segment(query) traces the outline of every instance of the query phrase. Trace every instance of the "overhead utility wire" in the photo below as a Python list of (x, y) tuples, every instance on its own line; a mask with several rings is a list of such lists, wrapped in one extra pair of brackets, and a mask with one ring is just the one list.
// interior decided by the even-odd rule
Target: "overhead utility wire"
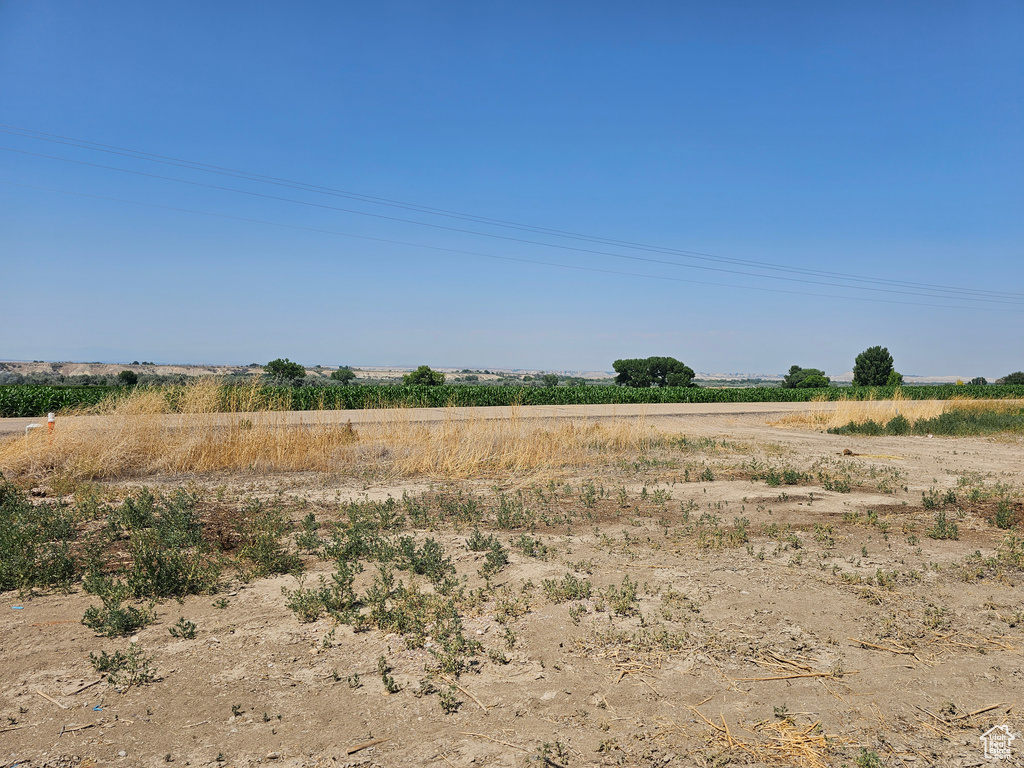
[[(519, 263), (587, 272), (700, 285), (734, 288), (762, 292), (887, 304), (955, 309), (963, 309), (962, 306), (832, 294), (743, 285), (622, 271), (499, 255), (364, 235), (219, 213), (73, 191), (0, 180), (0, 184), (23, 188), (151, 208), (295, 230), (318, 233), (455, 254), (486, 258)], [(984, 307), (989, 311), (1024, 313), (1024, 310), (996, 307)]]
[(437, 229), (544, 247), (621, 259), (766, 279), (847, 289), (952, 300), (1015, 305), (1022, 303), (1023, 299), (1004, 299), (967, 296), (954, 296), (932, 293), (926, 289), (908, 290), (861, 286), (741, 271), (703, 265), (687, 264), (665, 260), (550, 243), (522, 238), (483, 232), (427, 222), (419, 221), (262, 193), (112, 166), (0, 146), (0, 150), (90, 167), (98, 168), (204, 188), (246, 195), (258, 198), (290, 203)]
[(213, 165), (80, 139), (41, 132), (0, 123), (0, 132), (23, 137), (87, 149), (248, 180), (261, 182), (414, 211), (526, 231), (630, 248), (685, 256), (691, 258), (731, 263), (778, 271), (846, 279), (862, 282), (920, 288), (921, 287), (952, 292), (985, 295), (1024, 296), (1017, 293), (974, 289), (861, 276), (842, 273), (793, 267), (765, 262), (713, 255), (701, 252), (655, 246), (512, 222), (358, 193)]
[(22, 137), (102, 152), (241, 179), (280, 186), (429, 214), (518, 230), (650, 252), (678, 255), (693, 259), (733, 264), (789, 273), (811, 275), (878, 285), (889, 285), (968, 295), (1016, 298), (1024, 298), (1024, 294), (1011, 292), (984, 290), (896, 280), (782, 265), (759, 261), (720, 256), (701, 252), (655, 246), (496, 219), (358, 193), (213, 165), (60, 135), (41, 132), (6, 124), (0, 124), (0, 132)]

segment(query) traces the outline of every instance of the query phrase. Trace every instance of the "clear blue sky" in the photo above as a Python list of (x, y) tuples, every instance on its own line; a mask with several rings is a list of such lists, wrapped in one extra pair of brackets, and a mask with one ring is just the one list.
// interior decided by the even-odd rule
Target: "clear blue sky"
[[(0, 132), (0, 304), (0, 359), (250, 363), (283, 356), (309, 364), (402, 364), (608, 370), (616, 358), (671, 354), (700, 371), (783, 372), (793, 363), (842, 374), (866, 346), (887, 345), (903, 373), (998, 376), (1024, 367), (1024, 8), (1021, 2), (589, 2), (175, 3), (0, 1), (0, 124), (481, 217), (653, 246), (649, 251), (562, 238), (220, 175)], [(689, 257), (671, 250), (770, 264), (776, 269)], [(805, 270), (853, 275), (885, 282), (855, 283)], [(921, 287), (921, 283), (979, 291), (969, 294)]]

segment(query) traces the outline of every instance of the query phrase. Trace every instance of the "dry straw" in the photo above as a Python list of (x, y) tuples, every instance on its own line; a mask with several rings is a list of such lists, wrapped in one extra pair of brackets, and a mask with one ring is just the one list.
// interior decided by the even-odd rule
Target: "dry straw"
[(882, 400), (876, 399), (863, 400), (846, 397), (831, 401), (819, 396), (812, 400), (809, 410), (786, 415), (775, 423), (780, 426), (809, 428), (819, 430), (824, 430), (846, 426), (851, 423), (863, 424), (869, 421), (884, 425), (897, 416), (902, 416), (912, 425), (921, 420), (931, 419), (951, 410), (967, 411), (971, 410), (1006, 411), (1020, 408), (1022, 400), (983, 400), (955, 397), (948, 400), (915, 400), (906, 398), (900, 389), (896, 389), (891, 398)]
[[(721, 742), (722, 746), (737, 754), (744, 753), (761, 765), (796, 766), (803, 768), (827, 768), (834, 763), (836, 747), (850, 743), (850, 740), (842, 737), (825, 735), (819, 721), (803, 726), (797, 726), (791, 719), (786, 718), (771, 722), (763, 721), (748, 727), (740, 725), (731, 729), (723, 714), (718, 715), (721, 725), (707, 717), (694, 707), (689, 708), (712, 729), (711, 737)], [(740, 729), (762, 737), (756, 741), (747, 741), (738, 734)], [(673, 723), (673, 728), (664, 729), (663, 733), (682, 732), (680, 728)]]
[(314, 471), (373, 477), (420, 477), (443, 480), (476, 477), (532, 478), (555, 469), (592, 465), (663, 444), (665, 436), (654, 431), (642, 418), (593, 421), (582, 419), (542, 420), (524, 419), (516, 406), (509, 409), (506, 418), (486, 418), (471, 409), (447, 409), (441, 421), (419, 421), (412, 409), (382, 409), (353, 427), (342, 412), (290, 412), (290, 398), (285, 394), (269, 404), (257, 386), (225, 389), (214, 383), (198, 383), (175, 390), (177, 406), (172, 412), (164, 391), (140, 389), (130, 395), (61, 417), (53, 435), (40, 431), (0, 444), (0, 470), (12, 477), (39, 479), (56, 476), (72, 480), (111, 480), (149, 476), (227, 472), (281, 472)]

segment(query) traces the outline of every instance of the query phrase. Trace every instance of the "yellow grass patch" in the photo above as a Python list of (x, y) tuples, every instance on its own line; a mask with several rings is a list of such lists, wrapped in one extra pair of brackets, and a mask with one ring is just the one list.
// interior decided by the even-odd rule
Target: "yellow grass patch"
[(217, 384), (198, 383), (183, 389), (177, 411), (172, 413), (161, 391), (143, 390), (61, 418), (53, 434), (38, 430), (0, 445), (0, 470), (10, 476), (36, 479), (57, 476), (73, 480), (107, 480), (167, 474), (201, 474), (225, 471), (261, 472), (317, 471), (377, 477), (418, 477), (448, 479), (500, 475), (507, 478), (532, 477), (549, 470), (602, 463), (628, 452), (641, 451), (662, 443), (664, 436), (640, 419), (605, 420), (567, 419), (555, 421), (523, 419), (515, 407), (505, 419), (486, 419), (464, 409), (448, 409), (442, 422), (414, 422), (412, 410), (387, 408), (372, 422), (352, 426), (315, 411), (301, 413), (302, 424), (288, 410), (288, 398), (258, 408), (255, 389), (233, 390), (228, 412), (219, 412), (223, 396)]
[(859, 400), (845, 397), (832, 401), (817, 397), (810, 402), (808, 410), (785, 415), (773, 424), (780, 426), (825, 430), (845, 426), (850, 423), (861, 424), (871, 421), (884, 425), (898, 415), (904, 416), (911, 425), (922, 419), (932, 419), (950, 410), (1007, 411), (1019, 409), (1024, 401), (1004, 399), (998, 400), (984, 400), (965, 398), (952, 398), (948, 400), (913, 400), (905, 398), (900, 390), (896, 389), (892, 398), (884, 400)]

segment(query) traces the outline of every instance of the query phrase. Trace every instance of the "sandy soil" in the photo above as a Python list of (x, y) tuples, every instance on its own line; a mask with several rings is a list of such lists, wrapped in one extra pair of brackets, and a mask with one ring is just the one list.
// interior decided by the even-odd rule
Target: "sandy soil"
[[(157, 621), (131, 638), (101, 638), (80, 623), (85, 608), (99, 602), (89, 594), (0, 595), (0, 766), (181, 765), (519, 766), (694, 765), (920, 766), (1023, 765), (1024, 736), (1013, 745), (1013, 756), (994, 764), (985, 760), (980, 736), (994, 726), (1024, 731), (1024, 574), (1005, 548), (1007, 534), (989, 521), (999, 499), (1010, 505), (1020, 531), (1024, 443), (1006, 439), (849, 438), (770, 425), (790, 405), (644, 407), (645, 418), (688, 441), (672, 451), (576, 471), (535, 487), (509, 488), (493, 477), (455, 487), (419, 482), (384, 484), (315, 475), (155, 478), (148, 485), (165, 491), (184, 485), (200, 493), (203, 516), (238, 514), (249, 497), (277, 498), (296, 522), (313, 510), (321, 524), (345, 520), (344, 502), (408, 494), (439, 510), (454, 493), (476, 494), (487, 513), (479, 528), (507, 545), (525, 533), (548, 549), (542, 557), (511, 548), (510, 564), (487, 581), (480, 574), (485, 554), (465, 548), (471, 525), (440, 524), (403, 533), (441, 542), (469, 590), (484, 590), (462, 613), (466, 634), (484, 647), (458, 679), (441, 677), (430, 649), (376, 629), (360, 632), (327, 618), (302, 624), (281, 592), (300, 583), (293, 575), (246, 581), (227, 577), (220, 594), (159, 603)], [(119, 692), (94, 671), (89, 654), (127, 648), (133, 642), (151, 656), (157, 680)], [(533, 514), (526, 528), (499, 528), (494, 522), (500, 493)], [(544, 586), (569, 575), (592, 584), (590, 597), (562, 601)], [(419, 692), (424, 679), (454, 694), (459, 709), (446, 714), (437, 694)], [(958, 526), (958, 540), (931, 537), (939, 511)], [(182, 616), (198, 625), (195, 639), (175, 638), (167, 631)], [(307, 554), (307, 587), (334, 564)], [(768, 485), (765, 470), (791, 471), (795, 484)], [(383, 655), (399, 691), (388, 694), (377, 665)], [(377, 568), (369, 563), (355, 585), (368, 589)], [(396, 574), (431, 591), (425, 578)], [(622, 599), (634, 583), (636, 600)]]

